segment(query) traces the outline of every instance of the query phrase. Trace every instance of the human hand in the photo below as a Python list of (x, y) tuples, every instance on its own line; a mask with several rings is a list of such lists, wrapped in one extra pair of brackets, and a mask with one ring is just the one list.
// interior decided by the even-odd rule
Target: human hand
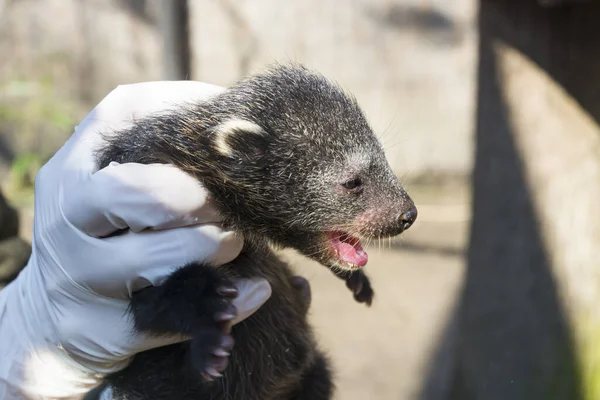
[[(233, 260), (241, 252), (242, 238), (219, 227), (219, 218), (206, 192), (195, 179), (170, 165), (112, 164), (98, 172), (93, 152), (102, 142), (102, 134), (126, 128), (135, 119), (185, 101), (205, 99), (220, 92), (223, 88), (197, 82), (152, 82), (117, 87), (82, 122), (68, 141), (40, 171), (35, 180), (35, 217), (31, 259), (16, 281), (0, 292), (0, 399), (23, 398), (76, 398), (97, 384), (104, 375), (124, 368), (137, 352), (185, 340), (181, 337), (155, 338), (134, 334), (127, 310), (132, 293), (150, 285), (159, 285), (174, 269), (192, 261), (208, 262), (216, 266)], [(257, 310), (271, 295), (270, 287), (265, 280), (241, 280), (236, 283), (240, 293), (234, 303), (238, 311), (237, 323)], [(112, 232), (129, 227), (125, 234), (109, 236)]]

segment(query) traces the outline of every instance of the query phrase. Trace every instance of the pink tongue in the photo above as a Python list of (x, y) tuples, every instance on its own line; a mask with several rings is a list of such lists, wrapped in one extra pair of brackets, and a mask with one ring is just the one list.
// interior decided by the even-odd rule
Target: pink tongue
[(344, 261), (361, 267), (366, 265), (368, 261), (368, 255), (362, 248), (362, 247), (358, 241), (354, 243), (350, 243), (338, 240), (334, 240), (334, 245), (341, 259)]

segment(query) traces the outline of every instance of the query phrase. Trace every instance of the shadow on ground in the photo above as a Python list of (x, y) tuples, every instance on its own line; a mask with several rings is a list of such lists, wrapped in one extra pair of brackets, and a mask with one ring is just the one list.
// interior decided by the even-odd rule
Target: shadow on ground
[(499, 40), (521, 51), (546, 71), (573, 96), (599, 122), (600, 91), (588, 82), (597, 81), (600, 57), (588, 57), (600, 47), (600, 37), (597, 33), (597, 22), (600, 15), (600, 5), (581, 5), (551, 10), (541, 9), (536, 1), (482, 0), (480, 6), (480, 33), (476, 157), (473, 178), (473, 209), (467, 263), (466, 278), (457, 309), (449, 318), (448, 327), (430, 361), (429, 371), (420, 394), (420, 400), (507, 400), (582, 400), (581, 379), (573, 349), (572, 337), (557, 295), (548, 259), (542, 243), (529, 189), (524, 179), (523, 167), (514, 143), (507, 108), (502, 99), (502, 82), (497, 70), (497, 60), (492, 46)]

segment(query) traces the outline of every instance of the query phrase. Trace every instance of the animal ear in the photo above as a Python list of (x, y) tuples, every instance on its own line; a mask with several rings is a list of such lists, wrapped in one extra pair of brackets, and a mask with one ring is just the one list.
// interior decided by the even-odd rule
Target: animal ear
[(258, 157), (262, 155), (266, 152), (268, 144), (266, 131), (258, 125), (252, 122), (241, 119), (233, 119), (224, 122), (216, 126), (213, 131), (213, 143), (216, 151), (220, 154), (227, 157), (241, 157), (245, 156), (252, 157)]

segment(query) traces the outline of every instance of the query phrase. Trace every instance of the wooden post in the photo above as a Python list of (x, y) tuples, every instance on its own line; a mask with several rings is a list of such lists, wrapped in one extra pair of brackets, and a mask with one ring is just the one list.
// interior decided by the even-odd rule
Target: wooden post
[(162, 5), (161, 26), (163, 34), (164, 66), (165, 79), (172, 80), (184, 80), (191, 79), (190, 43), (189, 34), (188, 7), (187, 0), (162, 0)]

